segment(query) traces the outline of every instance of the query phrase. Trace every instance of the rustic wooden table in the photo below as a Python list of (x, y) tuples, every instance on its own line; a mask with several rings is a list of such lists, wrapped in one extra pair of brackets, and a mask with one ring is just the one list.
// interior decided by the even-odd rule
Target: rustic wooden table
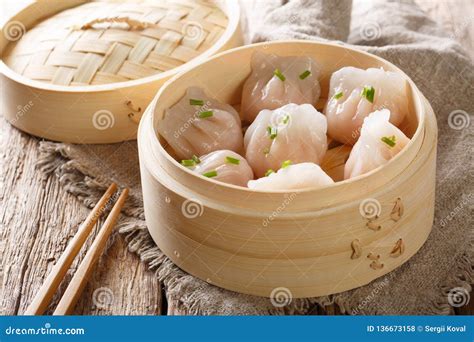
[[(41, 284), (73, 235), (79, 223), (87, 216), (88, 210), (72, 196), (60, 188), (58, 181), (54, 176), (44, 179), (35, 169), (35, 162), (38, 157), (38, 139), (23, 133), (12, 127), (0, 116), (0, 315), (22, 314)], [(75, 310), (74, 314), (95, 315), (138, 315), (183, 314), (177, 311), (172, 301), (168, 301), (164, 290), (153, 273), (147, 270), (139, 258), (128, 252), (122, 236), (113, 236), (106, 253), (100, 259), (93, 276), (89, 282)], [(416, 0), (432, 17), (443, 25), (448, 33), (461, 42), (474, 59), (474, 25), (472, 0), (455, 1), (429, 0)], [(0, 2), (0, 16), (6, 16), (29, 1), (22, 0), (13, 2)], [(110, 300), (110, 305), (94, 305), (93, 295), (96, 290), (100, 291), (105, 288)], [(62, 293), (68, 283), (73, 272), (84, 256), (84, 247), (68, 275), (64, 280), (58, 293)], [(458, 314), (474, 314), (474, 299), (469, 304), (452, 312)], [(311, 314), (337, 314), (338, 310), (332, 306), (324, 309), (315, 307)]]

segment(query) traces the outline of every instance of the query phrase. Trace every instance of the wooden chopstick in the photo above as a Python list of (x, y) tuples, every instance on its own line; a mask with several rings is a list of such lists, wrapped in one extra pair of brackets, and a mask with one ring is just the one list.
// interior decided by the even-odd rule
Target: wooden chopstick
[(119, 216), (124, 203), (128, 195), (128, 189), (124, 189), (103, 225), (83, 260), (79, 266), (53, 314), (54, 315), (65, 315), (70, 313), (74, 308), (88, 280), (93, 268), (104, 248), (108, 238)]
[(111, 196), (116, 192), (117, 188), (116, 184), (112, 183), (82, 224), (73, 238), (66, 248), (64, 252), (59, 259), (44, 282), (31, 303), (28, 307), (24, 314), (27, 315), (40, 315), (44, 313), (52, 299), (54, 294), (68, 270), (74, 259), (80, 250), (97, 221), (103, 212)]

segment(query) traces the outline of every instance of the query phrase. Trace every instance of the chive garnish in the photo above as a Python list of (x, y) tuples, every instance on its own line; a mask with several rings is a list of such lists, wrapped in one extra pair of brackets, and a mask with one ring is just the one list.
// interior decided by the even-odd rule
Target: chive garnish
[(278, 68), (276, 70), (275, 68), (274, 75), (277, 76), (281, 81), (285, 81), (286, 79), (286, 78), (281, 72)]
[(388, 145), (390, 147), (394, 147), (396, 144), (396, 138), (394, 135), (390, 137), (387, 137), (385, 136), (381, 138), (381, 141)]
[(207, 118), (213, 116), (213, 111), (211, 110), (209, 111), (204, 111), (199, 113), (199, 118)]
[(240, 160), (239, 159), (228, 156), (226, 158), (226, 162), (233, 164), (238, 165), (240, 164)]
[(213, 171), (209, 171), (202, 174), (204, 176), (210, 178), (218, 176), (217, 175), (217, 171), (215, 170), (211, 170)]
[(198, 158), (195, 154), (194, 156), (193, 154), (192, 159), (195, 163), (195, 164), (199, 164), (201, 162), (199, 158), (199, 156)]
[(182, 165), (187, 167), (191, 167), (195, 165), (195, 161), (192, 159), (188, 159), (190, 160), (182, 160), (181, 163)]
[(268, 169), (265, 174), (265, 177), (267, 177), (271, 174), (274, 173), (274, 170), (270, 169)]
[(275, 127), (268, 126), (267, 128), (267, 132), (270, 138), (271, 139), (275, 139), (277, 136), (277, 128)]
[(190, 105), (196, 105), (200, 106), (204, 105), (204, 101), (199, 99), (190, 99), (189, 101)]
[(283, 118), (282, 122), (283, 124), (287, 124), (289, 121), (290, 117), (289, 115), (285, 115)]
[(291, 160), (285, 160), (287, 161), (283, 161), (281, 167), (281, 168), (285, 168), (291, 165)]
[(343, 96), (343, 92), (341, 91), (339, 92), (334, 95), (334, 99), (336, 99), (336, 100), (342, 97)]
[(361, 93), (361, 96), (366, 98), (369, 102), (373, 103), (374, 100), (375, 90), (372, 86), (364, 86), (364, 88)]
[(311, 73), (309, 70), (305, 70), (304, 72), (299, 75), (299, 77), (302, 81), (303, 80), (308, 77)]

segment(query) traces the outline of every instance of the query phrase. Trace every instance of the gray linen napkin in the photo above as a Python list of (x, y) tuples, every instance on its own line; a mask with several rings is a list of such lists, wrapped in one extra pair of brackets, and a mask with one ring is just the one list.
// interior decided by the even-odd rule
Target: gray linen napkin
[[(135, 142), (97, 146), (72, 145), (43, 142), (40, 147), (44, 155), (38, 165), (47, 173), (54, 172), (69, 191), (76, 195), (91, 207), (111, 179), (123, 186), (131, 187), (131, 199), (125, 209), (126, 217), (120, 222), (120, 232), (126, 234), (130, 249), (138, 254), (156, 273), (166, 287), (169, 299), (175, 301), (183, 312), (190, 314), (307, 314), (315, 302), (324, 305), (335, 301), (343, 312), (355, 314), (447, 314), (451, 306), (465, 300), (473, 280), (474, 242), (472, 211), (473, 174), (472, 145), (473, 130), (470, 121), (474, 112), (473, 65), (459, 44), (444, 36), (437, 26), (411, 1), (366, 1), (296, 0), (241, 1), (247, 13), (248, 40), (259, 41), (285, 39), (338, 40), (385, 58), (402, 68), (415, 82), (433, 106), (437, 117), (439, 128), (436, 216), (433, 230), (426, 244), (409, 262), (387, 275), (363, 287), (332, 296), (294, 300), (284, 308), (274, 308), (269, 299), (234, 293), (208, 284), (183, 272), (161, 253), (149, 236), (143, 218), (136, 146)], [(128, 162), (125, 168), (122, 162), (125, 158)]]

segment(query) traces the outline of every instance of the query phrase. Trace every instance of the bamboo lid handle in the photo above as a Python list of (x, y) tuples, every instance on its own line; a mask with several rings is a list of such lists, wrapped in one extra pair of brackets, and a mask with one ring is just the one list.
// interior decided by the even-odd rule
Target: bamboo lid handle
[(110, 17), (100, 18), (94, 19), (86, 23), (79, 27), (76, 27), (76, 29), (81, 30), (92, 29), (95, 24), (108, 23), (112, 24), (117, 23), (126, 23), (131, 30), (143, 30), (153, 25), (152, 23), (142, 21), (138, 20), (125, 16), (121, 17)]

